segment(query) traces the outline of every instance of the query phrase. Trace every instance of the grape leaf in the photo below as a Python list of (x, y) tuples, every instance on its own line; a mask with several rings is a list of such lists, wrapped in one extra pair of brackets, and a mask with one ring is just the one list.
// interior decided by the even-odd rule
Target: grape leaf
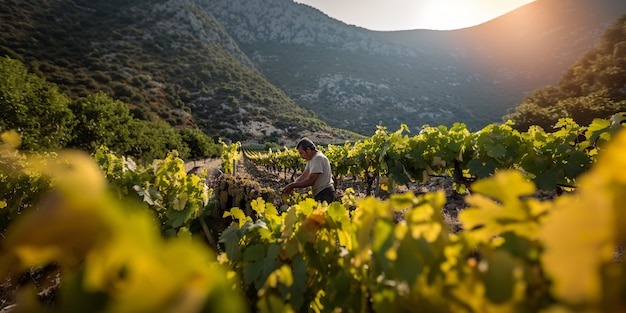
[(487, 256), (486, 260), (488, 265), (484, 280), (485, 280), (486, 294), (487, 298), (492, 302), (496, 304), (503, 304), (512, 298), (515, 285), (514, 270), (516, 266), (515, 260), (508, 252), (497, 250)]

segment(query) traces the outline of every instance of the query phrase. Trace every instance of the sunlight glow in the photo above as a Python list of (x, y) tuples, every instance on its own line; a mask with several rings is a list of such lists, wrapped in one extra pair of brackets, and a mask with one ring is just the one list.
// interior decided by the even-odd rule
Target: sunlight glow
[(450, 30), (474, 26), (483, 23), (531, 2), (535, 0), (390, 0), (386, 1), (370, 0), (295, 0), (295, 2), (306, 4), (316, 8), (333, 18), (340, 20), (347, 24), (354, 25), (368, 29), (385, 31), (394, 30), (425, 29)]

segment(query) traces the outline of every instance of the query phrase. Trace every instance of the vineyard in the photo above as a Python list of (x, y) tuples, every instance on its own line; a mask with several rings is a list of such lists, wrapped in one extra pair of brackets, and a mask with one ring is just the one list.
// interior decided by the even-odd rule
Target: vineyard
[[(29, 155), (18, 150), (20, 138), (14, 133), (3, 133), (0, 154), (2, 252), (0, 256), (1, 312), (488, 312), (625, 312), (626, 267), (617, 253), (626, 240), (624, 207), (626, 190), (626, 134), (623, 130), (624, 113), (583, 126), (562, 118), (552, 133), (533, 126), (526, 132), (515, 131), (507, 124), (489, 126), (472, 133), (461, 123), (448, 127), (425, 127), (413, 136), (405, 125), (393, 133), (381, 127), (366, 141), (319, 147), (330, 159), (339, 199), (331, 203), (316, 203), (305, 190), (287, 197), (277, 191), (305, 167), (294, 148), (275, 151), (255, 151), (235, 144), (224, 145), (219, 174), (197, 167), (195, 173), (188, 172), (175, 150), (165, 158), (143, 167), (102, 147), (93, 156), (74, 151)], [(460, 201), (450, 210), (450, 201)]]

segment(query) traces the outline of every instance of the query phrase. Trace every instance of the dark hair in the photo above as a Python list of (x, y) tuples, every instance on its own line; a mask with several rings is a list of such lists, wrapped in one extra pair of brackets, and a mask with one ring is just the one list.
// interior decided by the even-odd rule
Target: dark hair
[(296, 147), (296, 149), (300, 148), (304, 150), (306, 150), (306, 148), (309, 148), (313, 150), (316, 150), (316, 147), (314, 143), (309, 139), (305, 137), (299, 141)]

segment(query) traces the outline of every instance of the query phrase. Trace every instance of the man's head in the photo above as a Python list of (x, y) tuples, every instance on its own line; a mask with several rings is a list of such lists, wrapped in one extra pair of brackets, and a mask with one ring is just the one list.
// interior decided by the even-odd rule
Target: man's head
[(307, 138), (302, 138), (298, 143), (296, 147), (297, 150), (302, 158), (306, 160), (310, 160), (316, 153), (316, 147), (314, 143), (309, 139)]

